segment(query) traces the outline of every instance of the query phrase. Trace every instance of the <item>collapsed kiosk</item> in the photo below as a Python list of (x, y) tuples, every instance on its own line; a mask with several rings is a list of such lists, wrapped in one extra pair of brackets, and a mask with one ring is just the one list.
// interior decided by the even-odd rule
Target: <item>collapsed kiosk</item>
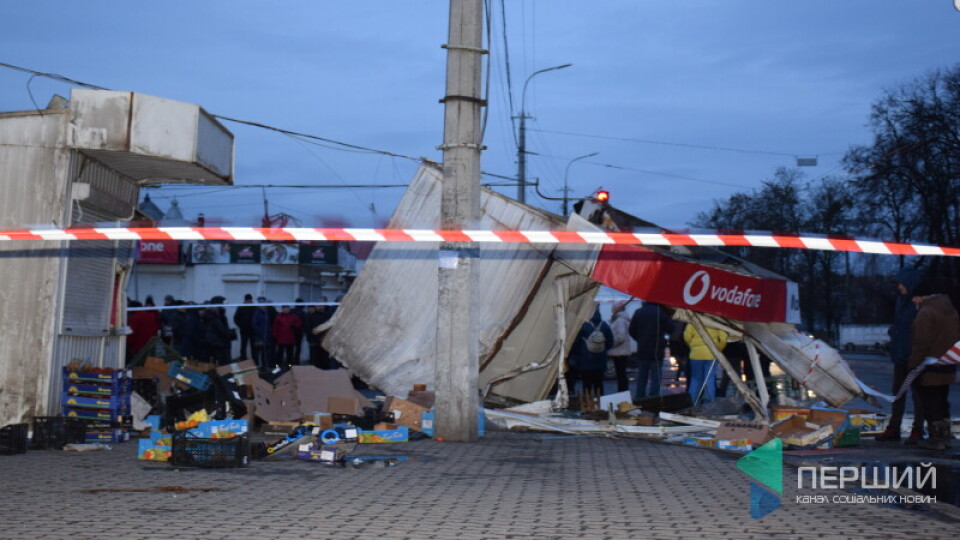
[[(836, 407), (862, 394), (854, 375), (835, 349), (794, 329), (800, 318), (797, 285), (778, 275), (714, 249), (695, 247), (653, 247), (594, 244), (482, 243), (480, 250), (475, 322), (479, 342), (479, 392), (487, 406), (509, 406), (547, 399), (556, 383), (560, 386), (554, 406), (566, 407), (563, 377), (564, 361), (583, 322), (593, 316), (596, 294), (601, 284), (644, 300), (677, 308), (675, 318), (692, 323), (703, 336), (706, 327), (718, 327), (746, 343), (755, 374), (761, 377), (758, 350), (767, 355), (786, 373), (828, 403)], [(437, 269), (446, 256), (436, 243), (383, 243), (377, 244), (337, 312), (322, 346), (363, 380), (392, 396), (417, 384), (433, 382), (436, 360), (437, 296)], [(576, 206), (577, 213), (566, 219), (485, 189), (481, 193), (481, 217), (475, 228), (497, 230), (627, 231), (655, 226), (589, 198)], [(424, 164), (418, 171), (387, 227), (433, 229), (440, 225), (441, 170), (435, 164)], [(768, 421), (766, 385), (759, 379), (757, 396), (745, 386), (720, 350), (714, 355), (758, 417)]]

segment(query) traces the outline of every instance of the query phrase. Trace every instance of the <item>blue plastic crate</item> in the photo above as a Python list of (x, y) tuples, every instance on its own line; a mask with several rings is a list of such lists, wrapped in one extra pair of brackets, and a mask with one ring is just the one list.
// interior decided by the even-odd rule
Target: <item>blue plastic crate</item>
[(70, 395), (105, 396), (111, 396), (132, 393), (132, 379), (126, 379), (116, 380), (106, 383), (82, 382), (65, 379), (63, 382), (63, 394)]
[(62, 405), (66, 407), (92, 409), (107, 409), (122, 413), (129, 409), (129, 395), (126, 394), (118, 396), (101, 396), (95, 397), (66, 395), (62, 396)]
[(127, 370), (116, 369), (109, 372), (95, 372), (91, 371), (73, 370), (63, 367), (63, 376), (64, 380), (86, 383), (90, 382), (111, 384), (122, 381), (129, 378)]
[(93, 420), (107, 422), (117, 422), (121, 421), (124, 414), (122, 411), (105, 409), (89, 409), (68, 407), (64, 406), (63, 409), (64, 416), (71, 418), (76, 418), (86, 420)]
[(205, 374), (185, 367), (180, 363), (175, 361), (170, 363), (167, 375), (181, 382), (199, 390), (206, 390), (211, 384), (210, 378)]
[(129, 440), (129, 434), (120, 428), (113, 429), (102, 431), (88, 431), (85, 435), (85, 442), (89, 444), (102, 444), (121, 443)]

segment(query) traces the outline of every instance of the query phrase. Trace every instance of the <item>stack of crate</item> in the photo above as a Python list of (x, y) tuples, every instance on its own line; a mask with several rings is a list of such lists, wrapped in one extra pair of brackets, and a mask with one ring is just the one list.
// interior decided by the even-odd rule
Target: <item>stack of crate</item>
[(128, 435), (123, 422), (130, 413), (130, 395), (132, 391), (132, 380), (126, 370), (103, 368), (86, 369), (84, 370), (65, 367), (63, 374), (63, 391), (62, 400), (63, 416), (87, 420), (86, 443), (115, 443), (127, 440)]

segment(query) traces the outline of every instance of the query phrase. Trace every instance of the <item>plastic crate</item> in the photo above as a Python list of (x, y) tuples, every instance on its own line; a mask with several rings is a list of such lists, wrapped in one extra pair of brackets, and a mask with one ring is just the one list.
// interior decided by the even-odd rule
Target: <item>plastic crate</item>
[(28, 424), (14, 424), (0, 428), (0, 455), (12, 455), (25, 453), (27, 449)]
[(128, 433), (121, 429), (117, 428), (103, 431), (87, 431), (85, 435), (85, 442), (89, 444), (94, 443), (102, 444), (119, 443), (125, 442), (130, 439)]
[(201, 438), (195, 437), (184, 431), (173, 433), (171, 464), (177, 466), (216, 468), (230, 468), (245, 467), (249, 464), (250, 456), (250, 449), (249, 436), (245, 434), (223, 439)]
[(64, 445), (73, 443), (80, 444), (85, 442), (86, 422), (80, 419), (61, 416), (57, 417), (33, 417), (33, 435), (30, 448), (35, 449), (62, 449)]
[(98, 397), (103, 396), (116, 396), (128, 394), (132, 393), (133, 384), (131, 379), (116, 380), (104, 383), (97, 383), (89, 381), (85, 382), (79, 382), (75, 380), (65, 380), (63, 382), (63, 391), (65, 395), (78, 396), (76, 395), (94, 396)]
[(118, 383), (128, 379), (128, 371), (119, 369), (108, 371), (86, 371), (74, 370), (64, 367), (63, 370), (63, 380), (86, 383), (90, 382), (110, 384)]
[(91, 420), (103, 422), (122, 422), (127, 412), (122, 409), (113, 410), (109, 409), (91, 409), (65, 406), (63, 409), (64, 416), (74, 419)]
[(210, 378), (205, 374), (183, 366), (178, 362), (170, 362), (167, 374), (170, 377), (199, 390), (205, 390), (210, 386), (211, 382)]
[(62, 404), (67, 407), (91, 408), (94, 409), (106, 409), (116, 411), (124, 411), (129, 405), (129, 395), (111, 396), (99, 396), (95, 397), (87, 396), (82, 396), (64, 395), (62, 398)]

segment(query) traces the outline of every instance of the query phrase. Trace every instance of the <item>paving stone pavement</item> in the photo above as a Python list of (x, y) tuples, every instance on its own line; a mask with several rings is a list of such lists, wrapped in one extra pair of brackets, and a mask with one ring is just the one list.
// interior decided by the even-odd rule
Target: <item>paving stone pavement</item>
[(477, 443), (443, 443), (425, 439), (402, 444), (361, 446), (363, 454), (410, 456), (412, 460), (390, 468), (341, 468), (291, 460), (256, 462), (246, 469), (176, 469), (166, 465), (135, 461), (135, 443), (115, 445), (111, 451), (84, 453), (34, 450), (20, 456), (0, 456), (0, 538), (62, 539), (140, 538), (145, 539), (196, 538), (211, 539), (386, 538), (390, 539), (593, 538), (629, 539), (648, 538), (819, 538), (957, 538), (960, 522), (939, 514), (876, 504), (796, 504), (796, 469), (785, 465), (783, 506), (760, 521), (749, 517), (749, 479), (736, 468), (736, 455), (641, 440), (551, 436), (546, 434), (493, 432)]

